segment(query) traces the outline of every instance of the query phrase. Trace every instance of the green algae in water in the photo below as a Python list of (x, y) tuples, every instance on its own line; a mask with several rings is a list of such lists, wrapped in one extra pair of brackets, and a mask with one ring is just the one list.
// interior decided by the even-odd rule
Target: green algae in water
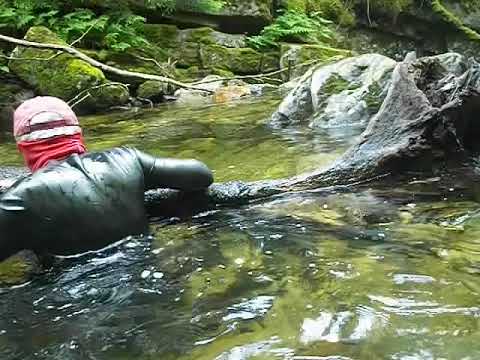
[[(87, 146), (90, 151), (98, 151), (122, 145), (134, 146), (153, 155), (184, 158), (196, 158), (203, 161), (214, 170), (216, 181), (240, 180), (253, 180), (285, 177), (326, 166), (338, 158), (347, 146), (348, 142), (342, 146), (334, 139), (325, 138), (325, 143), (319, 144), (320, 150), (301, 138), (297, 141), (272, 132), (265, 123), (280, 101), (277, 97), (267, 98), (263, 97), (243, 100), (226, 104), (190, 107), (173, 104), (163, 106), (150, 110), (138, 110), (86, 117), (80, 119), (83, 128)], [(0, 143), (0, 165), (22, 165), (22, 160), (11, 138), (10, 142)], [(307, 129), (304, 136), (309, 137)]]
[[(431, 184), (423, 188), (399, 184), (396, 188), (381, 192), (360, 189), (355, 193), (301, 193), (256, 203), (236, 209), (218, 209), (181, 223), (151, 223), (154, 240), (127, 242), (124, 246), (65, 264), (39, 283), (2, 293), (0, 327), (0, 353), (3, 359), (32, 358), (34, 352), (53, 358), (85, 358), (94, 356), (102, 359), (249, 360), (342, 357), (359, 360), (384, 359), (456, 359), (480, 357), (479, 294), (478, 280), (480, 265), (478, 201), (470, 192), (446, 191)], [(255, 179), (294, 174), (314, 165), (332, 158), (347, 145), (344, 141), (337, 149), (326, 134), (309, 134), (273, 133), (262, 125), (278, 100), (273, 99), (191, 109), (169, 106), (159, 109), (82, 118), (90, 148), (98, 149), (127, 144), (164, 156), (199, 157), (215, 168), (217, 179)]]

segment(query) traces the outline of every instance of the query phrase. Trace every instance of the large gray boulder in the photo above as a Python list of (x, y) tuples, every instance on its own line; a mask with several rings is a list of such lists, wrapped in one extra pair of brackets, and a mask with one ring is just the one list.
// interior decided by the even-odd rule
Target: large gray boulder
[(310, 69), (303, 77), (292, 91), (286, 97), (272, 117), (272, 124), (284, 126), (306, 123), (313, 127), (334, 127), (367, 122), (379, 109), (388, 89), (392, 72), (397, 62), (380, 54), (366, 54), (359, 56), (345, 59), (332, 64)]

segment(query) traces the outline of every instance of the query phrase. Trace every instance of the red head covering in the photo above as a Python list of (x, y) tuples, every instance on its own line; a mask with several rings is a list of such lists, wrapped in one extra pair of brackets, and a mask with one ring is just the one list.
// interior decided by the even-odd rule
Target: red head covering
[(44, 166), (51, 160), (61, 160), (75, 153), (80, 154), (87, 152), (82, 137), (82, 131), (79, 125), (78, 119), (73, 111), (63, 100), (53, 97), (36, 97), (26, 101), (19, 106), (14, 113), (14, 135), (16, 139), (18, 148), (22, 154), (28, 167), (33, 171), (35, 171)]

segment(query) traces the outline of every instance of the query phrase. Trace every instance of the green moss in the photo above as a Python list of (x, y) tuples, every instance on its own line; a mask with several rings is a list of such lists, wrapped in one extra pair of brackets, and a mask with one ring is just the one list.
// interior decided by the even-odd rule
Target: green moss
[(197, 28), (189, 30), (184, 32), (184, 37), (182, 40), (185, 42), (191, 42), (205, 44), (215, 44), (215, 39), (213, 36), (214, 31), (212, 28), (206, 27), (200, 27), (202, 28)]
[(203, 71), (198, 67), (200, 66), (194, 65), (196, 66), (191, 66), (186, 69), (181, 68), (177, 69), (176, 70), (176, 79), (183, 82), (191, 82), (196, 81), (200, 79), (205, 75)]
[(204, 47), (202, 52), (203, 58), (203, 67), (211, 69), (215, 68), (227, 70), (237, 74), (255, 74), (259, 72), (261, 67), (263, 55), (262, 54), (250, 48), (229, 48), (217, 45), (209, 45)]
[[(83, 91), (105, 83), (107, 81), (102, 71), (79, 59), (67, 54), (63, 54), (56, 56), (54, 51), (31, 48), (17, 48), (14, 53), (15, 57), (20, 57), (24, 59), (10, 61), (9, 66), (12, 71), (40, 94), (54, 96), (69, 101)], [(111, 106), (113, 101), (121, 101), (117, 104), (125, 103), (128, 99), (128, 91), (123, 87), (109, 87), (94, 92), (96, 99), (80, 104), (84, 109), (99, 109)], [(66, 44), (58, 36), (46, 28), (42, 27), (33, 27), (26, 33), (26, 39), (31, 41), (61, 44)]]
[(280, 65), (280, 54), (277, 52), (270, 52), (266, 53), (263, 53), (261, 68), (261, 72), (264, 73), (275, 71), (279, 69)]
[(477, 11), (480, 5), (480, 1), (478, 0), (458, 0), (458, 1), (461, 5), (461, 6), (465, 8), (465, 10), (473, 12), (473, 11)]
[(465, 34), (468, 39), (475, 41), (480, 41), (480, 34), (468, 27), (464, 25), (462, 21), (451, 12), (444, 7), (439, 0), (432, 0), (431, 5), (434, 12), (441, 16), (444, 21), (452, 25)]
[(332, 61), (337, 61), (346, 57), (352, 56), (353, 54), (350, 50), (340, 49), (322, 45), (298, 44), (291, 44), (283, 43), (281, 46), (281, 65), (284, 69), (290, 66), (294, 66), (292, 77), (296, 77), (301, 75), (314, 64), (326, 63)]
[(350, 83), (338, 74), (334, 72), (324, 83), (321, 90), (323, 94), (328, 95), (328, 96), (340, 93), (345, 90), (352, 90), (356, 89), (360, 86), (354, 83)]
[(262, 54), (250, 48), (238, 48), (234, 49), (230, 49), (228, 52), (232, 55), (229, 66), (228, 70), (240, 74), (255, 74), (259, 72), (262, 60)]
[(228, 70), (221, 69), (217, 68), (214, 68), (210, 70), (213, 75), (217, 75), (220, 76), (224, 78), (234, 77), (235, 75), (234, 73)]
[(137, 93), (138, 97), (146, 99), (155, 100), (160, 98), (169, 92), (168, 84), (161, 82), (152, 80), (148, 80), (139, 86)]
[(333, 21), (338, 24), (342, 26), (351, 27), (355, 25), (355, 15), (352, 9), (351, 3), (346, 2), (341, 0), (312, 0), (308, 2), (308, 12), (311, 13), (316, 12), (320, 12), (322, 16)]
[(144, 30), (145, 36), (152, 44), (156, 45), (161, 48), (172, 48), (179, 47), (181, 44), (179, 40), (179, 29), (175, 25), (155, 24), (144, 24)]
[(348, 50), (335, 48), (327, 46), (321, 45), (314, 45), (306, 44), (304, 45), (298, 45), (296, 63), (304, 63), (313, 60), (325, 61), (333, 57), (347, 57), (352, 56), (352, 52)]
[(171, 58), (176, 60), (178, 65), (186, 67), (194, 66), (198, 66), (201, 62), (201, 57), (202, 49), (200, 44), (190, 42), (186, 42), (179, 48), (173, 50), (169, 52)]
[(23, 283), (30, 280), (31, 276), (39, 272), (39, 263), (37, 257), (33, 253), (26, 251), (21, 252), (8, 258), (0, 263), (0, 284), (5, 285), (14, 285)]
[(287, 10), (291, 10), (305, 13), (307, 10), (307, 8), (308, 0), (287, 0), (285, 6)]
[(377, 113), (380, 108), (383, 102), (383, 95), (382, 97), (383, 92), (381, 87), (379, 83), (378, 82), (374, 82), (368, 87), (368, 91), (364, 98), (365, 101), (367, 105), (367, 107), (370, 113)]
[(127, 87), (123, 85), (119, 84), (110, 84), (110, 85), (97, 88), (90, 91), (92, 97), (86, 100), (85, 106), (94, 107), (99, 110), (104, 110), (117, 105), (127, 103), (129, 100), (129, 92)]
[(378, 12), (395, 17), (400, 13), (404, 11), (413, 5), (414, 0), (367, 0), (362, 0), (358, 1), (362, 7), (363, 5), (366, 10), (368, 5), (370, 9), (370, 13)]

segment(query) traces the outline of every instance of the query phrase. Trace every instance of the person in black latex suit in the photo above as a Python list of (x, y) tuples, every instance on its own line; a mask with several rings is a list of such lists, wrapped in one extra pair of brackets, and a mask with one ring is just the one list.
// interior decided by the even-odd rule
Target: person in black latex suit
[(86, 152), (77, 118), (71, 109), (60, 99), (49, 97), (38, 97), (24, 102), (14, 113), (14, 133), (18, 147), (33, 173), (17, 182), (0, 197), (0, 261), (23, 249), (31, 249), (39, 253), (46, 253), (67, 255), (98, 249), (129, 235), (145, 234), (147, 230), (147, 218), (144, 203), (144, 191), (156, 188), (171, 188), (187, 192), (204, 191), (213, 181), (212, 173), (206, 165), (196, 160), (182, 160), (153, 157), (133, 148), (123, 147), (100, 152)]

